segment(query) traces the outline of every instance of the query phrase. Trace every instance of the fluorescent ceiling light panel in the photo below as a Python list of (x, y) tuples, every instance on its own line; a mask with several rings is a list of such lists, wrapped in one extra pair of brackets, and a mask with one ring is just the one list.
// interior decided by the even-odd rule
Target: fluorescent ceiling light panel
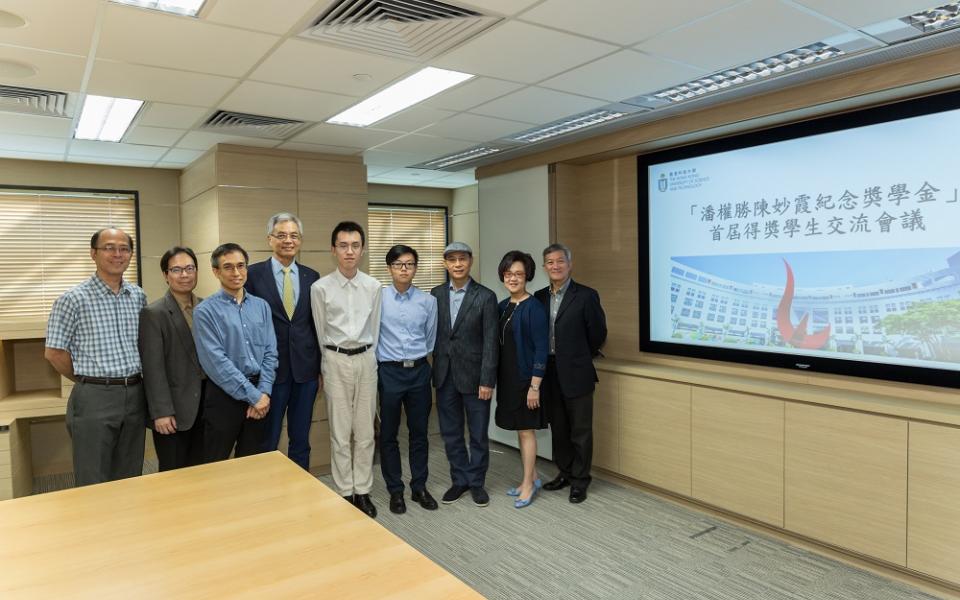
[(116, 142), (120, 141), (144, 103), (140, 100), (125, 99), (91, 95), (86, 95), (80, 118), (74, 137), (79, 139)]
[(919, 12), (904, 18), (902, 20), (926, 34), (937, 32), (960, 25), (960, 3), (954, 2), (940, 7)]
[(389, 87), (329, 119), (327, 123), (361, 127), (370, 125), (474, 77), (474, 75), (431, 67), (427, 67)]
[(436, 159), (422, 164), (423, 166), (433, 169), (441, 169), (453, 165), (465, 162), (496, 153), (502, 149), (494, 147), (479, 146), (468, 150)]
[(507, 137), (511, 140), (527, 143), (533, 143), (596, 125), (625, 116), (628, 112), (606, 110), (605, 108), (560, 120)]
[(183, 16), (196, 17), (206, 0), (112, 0), (113, 2), (122, 4), (170, 13)]

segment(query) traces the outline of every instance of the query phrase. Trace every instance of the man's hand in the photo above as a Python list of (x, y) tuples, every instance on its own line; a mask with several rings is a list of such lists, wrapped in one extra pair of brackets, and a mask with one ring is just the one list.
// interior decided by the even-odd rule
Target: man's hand
[(252, 418), (260, 419), (264, 418), (269, 410), (270, 404), (270, 397), (266, 394), (261, 394), (259, 401), (252, 407), (258, 416)]
[(246, 418), (258, 420), (263, 418), (263, 415), (258, 411), (252, 405), (248, 405), (246, 412)]
[(493, 387), (479, 386), (478, 396), (480, 400), (491, 400), (493, 393)]
[(157, 418), (154, 422), (154, 428), (156, 432), (165, 435), (176, 433), (177, 427), (175, 416), (170, 416)]

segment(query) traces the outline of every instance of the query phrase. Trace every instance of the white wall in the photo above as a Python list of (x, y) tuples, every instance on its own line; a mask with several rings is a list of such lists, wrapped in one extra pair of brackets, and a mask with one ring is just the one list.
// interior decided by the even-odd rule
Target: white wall
[(480, 273), (482, 262), (480, 255), (478, 200), (478, 185), (472, 185), (453, 190), (449, 222), (450, 241), (461, 241), (470, 246), (475, 251), (473, 270), (475, 276)]
[[(497, 274), (498, 265), (504, 254), (511, 250), (520, 250), (530, 253), (538, 266), (535, 279), (527, 284), (530, 294), (547, 285), (548, 279), (540, 267), (542, 260), (541, 252), (549, 243), (549, 178), (547, 165), (480, 180), (478, 186), (479, 224), (479, 258), (480, 268), (474, 267), (474, 277), (495, 292), (500, 299), (508, 296)], [(500, 430), (491, 418), (490, 437), (494, 440), (517, 447), (516, 433)], [(549, 429), (538, 432), (538, 455), (551, 459), (551, 451)]]

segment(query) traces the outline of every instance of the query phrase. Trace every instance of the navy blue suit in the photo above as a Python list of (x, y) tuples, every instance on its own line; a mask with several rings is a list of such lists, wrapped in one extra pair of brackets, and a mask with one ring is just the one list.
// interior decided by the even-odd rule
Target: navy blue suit
[(289, 442), (288, 457), (304, 469), (308, 469), (310, 452), (309, 433), (320, 372), (320, 351), (310, 303), (310, 287), (319, 277), (319, 273), (298, 262), (299, 294), (292, 319), (287, 316), (272, 268), (272, 260), (249, 265), (245, 289), (251, 294), (266, 300), (270, 307), (277, 339), (277, 348), (279, 361), (268, 414), (264, 450), (271, 451), (278, 448), (284, 414), (287, 418)]

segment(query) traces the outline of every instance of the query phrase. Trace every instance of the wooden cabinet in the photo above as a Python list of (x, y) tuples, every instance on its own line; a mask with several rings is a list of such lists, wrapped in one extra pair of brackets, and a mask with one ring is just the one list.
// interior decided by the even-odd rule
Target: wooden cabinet
[(620, 383), (623, 376), (605, 373), (600, 376), (600, 380), (594, 393), (593, 418), (594, 441), (593, 448), (593, 465), (615, 472), (621, 472), (621, 440), (620, 427), (621, 423), (620, 406)]
[(625, 376), (620, 377), (622, 426), (621, 459), (622, 473), (630, 477), (679, 494), (691, 495), (691, 450), (690, 445), (691, 385)]
[(960, 428), (912, 422), (909, 425), (909, 461), (907, 563), (909, 568), (949, 581), (960, 582)]

